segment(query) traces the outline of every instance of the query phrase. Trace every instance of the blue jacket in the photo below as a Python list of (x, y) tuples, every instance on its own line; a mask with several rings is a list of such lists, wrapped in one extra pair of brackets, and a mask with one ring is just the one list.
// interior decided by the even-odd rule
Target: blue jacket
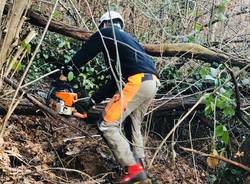
[[(128, 33), (116, 27), (114, 28), (114, 32), (113, 31), (112, 28), (105, 28), (100, 30), (93, 34), (90, 38), (74, 56), (69, 64), (71, 64), (73, 68), (73, 72), (76, 73), (80, 67), (81, 67), (96, 56), (100, 52), (104, 52), (105, 62), (108, 68), (110, 68), (110, 63), (111, 63), (113, 70), (116, 71), (115, 67), (117, 63), (117, 53), (119, 54), (119, 59), (121, 67), (121, 72), (123, 80), (126, 82), (129, 77), (136, 74), (141, 73), (148, 73), (158, 75), (155, 67), (154, 62), (145, 52), (141, 45)], [(96, 92), (92, 97), (96, 103), (100, 103), (103, 100), (108, 97), (112, 97), (118, 89), (113, 74), (110, 69), (111, 79)], [(65, 67), (63, 74), (67, 75), (67, 67)], [(116, 53), (116, 48), (115, 41), (117, 41), (118, 51)], [(113, 33), (115, 33), (115, 40)], [(117, 76), (117, 73), (114, 74)]]

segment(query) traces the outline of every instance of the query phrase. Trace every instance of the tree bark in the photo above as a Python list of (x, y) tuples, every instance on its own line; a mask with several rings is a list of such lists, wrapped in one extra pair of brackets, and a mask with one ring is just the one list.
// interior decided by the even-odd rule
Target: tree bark
[[(250, 61), (242, 59), (237, 58), (233, 58), (216, 52), (202, 46), (198, 44), (192, 43), (176, 43), (172, 44), (143, 44), (145, 51), (150, 55), (160, 57), (160, 56), (169, 57), (181, 57), (193, 59), (197, 59), (212, 63), (215, 62), (223, 63), (224, 62), (229, 61), (236, 66), (243, 67), (249, 63)], [(92, 33), (85, 30), (80, 29), (76, 27), (66, 25), (60, 22), (52, 21), (49, 28), (50, 31), (58, 33), (67, 36), (80, 40), (84, 41), (88, 40)], [(41, 27), (45, 27), (47, 20), (48, 19), (29, 9), (28, 15), (29, 19), (28, 21), (32, 24)]]
[[(75, 125), (69, 122), (64, 118), (45, 105), (38, 100), (34, 97), (26, 92), (24, 90), (20, 89), (20, 93), (25, 93), (24, 96), (25, 97), (33, 104), (37, 107), (44, 112), (49, 114), (57, 121), (69, 126), (69, 127), (79, 131), (84, 135), (91, 137), (87, 132), (81, 129)], [(11, 86), (13, 89), (17, 89), (17, 85), (6, 77), (4, 77), (4, 82)]]
[[(218, 53), (202, 46), (198, 44), (192, 43), (174, 43), (172, 44), (144, 44), (142, 45), (147, 53), (152, 56), (161, 57), (161, 56), (166, 57), (182, 57), (192, 59), (198, 59), (207, 62), (211, 63), (216, 62), (222, 63), (227, 61), (228, 62), (230, 61), (232, 65), (243, 67), (247, 65), (250, 61), (248, 60), (230, 57), (224, 54)], [(52, 21), (50, 24), (49, 29), (51, 31), (83, 41), (87, 41), (92, 34), (93, 33), (73, 26), (66, 25), (61, 22)], [(40, 15), (42, 13), (37, 13), (30, 8), (27, 15), (29, 19), (28, 22), (34, 25), (41, 27), (45, 27), (48, 18), (44, 16)], [(6, 10), (9, 8), (7, 6)]]
[[(0, 3), (0, 27), (2, 23), (2, 17), (4, 9), (6, 2), (6, 0), (1, 0)], [(0, 48), (1, 46), (2, 34), (2, 30), (0, 28)]]
[(29, 5), (30, 1), (29, 0), (25, 0), (19, 1), (21, 0), (15, 0), (11, 11), (10, 17), (8, 17), (7, 30), (1, 49), (0, 56), (0, 71), (1, 69), (3, 64), (6, 60), (8, 53), (12, 44), (17, 34), (18, 28), (21, 25), (19, 24), (24, 11)]
[(229, 61), (234, 65), (241, 67), (243, 67), (247, 65), (250, 61), (248, 61), (237, 59), (231, 58), (225, 55), (226, 54), (221, 54), (204, 47), (198, 44), (192, 43), (174, 43), (170, 44), (144, 44), (143, 46), (146, 51), (149, 55), (156, 56), (161, 57), (159, 56), (172, 57), (181, 57), (193, 59), (198, 59), (207, 62), (211, 63), (216, 62), (222, 63), (228, 61)]
[[(172, 116), (173, 114), (177, 114), (179, 113), (174, 113), (174, 111), (179, 112), (185, 110), (186, 110), (191, 107), (196, 103), (197, 99), (194, 97), (182, 97), (178, 98), (172, 98), (172, 100), (167, 100), (167, 99), (159, 101), (154, 103), (152, 106), (154, 108), (160, 105), (165, 101), (166, 101), (168, 102), (158, 108), (154, 111), (153, 116), (157, 117), (162, 116)], [(39, 111), (39, 106), (35, 106), (31, 104), (21, 103), (23, 104), (18, 105), (16, 111), (14, 111), (14, 114), (27, 115), (42, 115), (41, 111)], [(99, 116), (99, 115), (103, 110), (106, 104), (98, 104), (95, 109), (90, 110), (88, 114), (90, 120), (91, 119), (96, 120)], [(0, 103), (0, 115), (4, 115), (6, 112), (7, 107), (5, 107), (4, 103)], [(204, 103), (200, 103), (197, 107), (197, 109), (204, 109)], [(247, 102), (242, 101), (242, 106), (240, 107), (245, 107), (250, 106), (250, 104), (246, 103)], [(170, 96), (169, 99), (171, 98)]]
[[(92, 33), (82, 29), (80, 29), (76, 27), (65, 25), (64, 23), (53, 21), (51, 21), (48, 30), (67, 36), (80, 40), (84, 41), (88, 40)], [(29, 20), (27, 21), (33, 25), (35, 25), (41, 27), (45, 27), (45, 26), (47, 22), (47, 18), (31, 10), (28, 11), (28, 14)]]

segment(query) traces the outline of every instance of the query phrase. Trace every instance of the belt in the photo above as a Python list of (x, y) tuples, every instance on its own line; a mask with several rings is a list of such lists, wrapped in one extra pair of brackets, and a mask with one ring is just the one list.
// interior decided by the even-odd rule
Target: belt
[(135, 83), (140, 83), (144, 81), (151, 80), (157, 80), (158, 78), (157, 79), (156, 75), (148, 73), (139, 73), (134, 75), (133, 75), (128, 78), (128, 81)]
[(142, 83), (143, 81), (152, 80), (156, 80), (157, 78), (154, 74), (144, 73), (144, 75), (141, 79)]

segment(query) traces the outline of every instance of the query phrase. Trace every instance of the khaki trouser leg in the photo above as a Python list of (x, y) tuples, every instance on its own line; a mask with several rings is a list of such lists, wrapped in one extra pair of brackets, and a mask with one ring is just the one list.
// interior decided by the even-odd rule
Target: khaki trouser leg
[(143, 137), (141, 131), (141, 124), (149, 106), (151, 103), (153, 99), (154, 98), (149, 98), (151, 99), (146, 100), (134, 111), (130, 114), (130, 115), (132, 122), (131, 127), (132, 125), (132, 141), (133, 151), (136, 155), (139, 158), (143, 159), (145, 158), (144, 145)]
[[(121, 123), (128, 115), (132, 114), (133, 129), (132, 133), (133, 141), (136, 145), (134, 147), (135, 151), (138, 156), (144, 156), (143, 143), (143, 138), (141, 134), (141, 124), (144, 115), (150, 103), (154, 97), (156, 93), (158, 86), (158, 80), (148, 80), (141, 83), (133, 98), (129, 100), (126, 105), (126, 97), (129, 96), (129, 89), (133, 93), (131, 86), (127, 87), (125, 86), (123, 95), (124, 95), (123, 100), (119, 99), (107, 105), (112, 107), (112, 103), (116, 103), (120, 100), (124, 110), (117, 120), (111, 122), (109, 121), (103, 121), (99, 124), (99, 128), (102, 132), (105, 138), (113, 152), (118, 162), (123, 166), (127, 166), (136, 164), (136, 161), (128, 143), (122, 132), (120, 127)], [(113, 113), (111, 112), (105, 112), (108, 113)], [(134, 84), (128, 84), (133, 85)], [(105, 113), (104, 116), (105, 118)]]

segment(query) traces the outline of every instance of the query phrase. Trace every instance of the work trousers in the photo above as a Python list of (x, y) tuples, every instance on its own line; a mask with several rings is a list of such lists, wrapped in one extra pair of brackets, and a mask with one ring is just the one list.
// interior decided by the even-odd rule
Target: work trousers
[[(136, 164), (136, 160), (135, 155), (139, 158), (143, 159), (145, 157), (144, 148), (143, 137), (141, 131), (141, 125), (143, 121), (144, 116), (148, 108), (155, 96), (159, 86), (160, 82), (155, 75), (151, 74), (140, 73), (129, 77), (127, 82), (122, 90), (122, 94), (115, 94), (111, 100), (107, 105), (104, 110), (103, 115), (103, 120), (98, 124), (99, 128), (107, 142), (118, 162), (123, 166), (128, 166)], [(131, 127), (132, 133), (132, 144), (133, 152), (130, 148), (130, 145), (128, 141), (125, 137), (122, 131), (121, 127), (121, 123), (125, 120), (128, 115), (132, 121)]]

